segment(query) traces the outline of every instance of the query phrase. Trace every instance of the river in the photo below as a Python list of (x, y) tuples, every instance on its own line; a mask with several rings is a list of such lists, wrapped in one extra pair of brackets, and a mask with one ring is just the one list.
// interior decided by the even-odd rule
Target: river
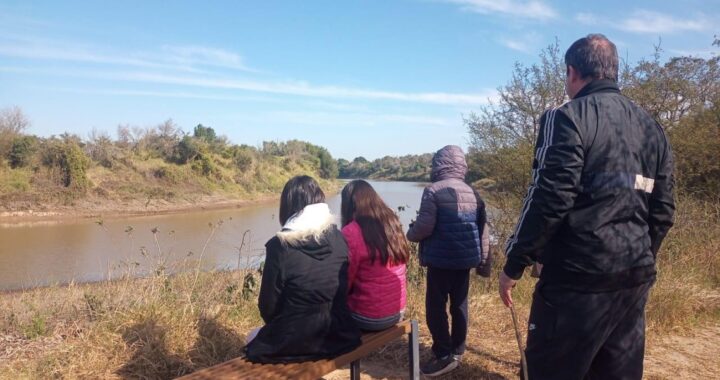
[[(108, 280), (126, 275), (141, 276), (160, 270), (170, 273), (201, 267), (205, 270), (220, 269), (231, 269), (254, 264), (262, 260), (264, 253), (264, 244), (280, 227), (277, 216), (278, 202), (230, 209), (137, 217), (119, 217), (100, 221), (87, 219), (48, 223), (37, 223), (0, 226), (0, 290), (14, 290), (74, 282), (88, 282)], [(416, 215), (424, 184), (407, 182), (370, 182), (390, 207), (397, 211), (405, 227)], [(338, 193), (327, 200), (339, 221), (340, 197)]]

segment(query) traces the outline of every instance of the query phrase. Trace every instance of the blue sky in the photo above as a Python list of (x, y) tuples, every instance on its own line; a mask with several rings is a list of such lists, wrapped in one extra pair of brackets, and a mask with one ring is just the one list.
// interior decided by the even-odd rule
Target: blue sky
[(33, 122), (29, 132), (45, 136), (67, 131), (85, 137), (94, 129), (114, 134), (119, 123), (149, 128), (171, 118), (187, 132), (199, 123), (210, 126), (236, 143), (256, 145), (265, 140), (302, 139), (327, 147), (335, 157), (351, 158), (431, 152), (447, 144), (466, 146), (467, 135), (461, 118), (496, 97), (496, 88), (509, 80), (514, 62), (534, 63), (540, 50), (558, 38), (563, 51), (576, 39), (592, 32), (602, 32), (617, 44), (621, 55), (633, 61), (650, 56), (660, 37), (666, 55), (690, 54), (707, 57), (720, 51), (711, 46), (714, 34), (720, 34), (720, 0), (567, 2), (544, 0), (231, 1), (0, 1), (0, 108), (19, 105)]

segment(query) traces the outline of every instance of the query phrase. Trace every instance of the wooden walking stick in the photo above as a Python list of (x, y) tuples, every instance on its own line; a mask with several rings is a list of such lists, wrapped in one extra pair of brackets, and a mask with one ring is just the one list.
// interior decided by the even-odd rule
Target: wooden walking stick
[(521, 338), (516, 315), (513, 304), (509, 308), (511, 313), (517, 342), (520, 353), (521, 359), (522, 372), (522, 376), (524, 380), (529, 380), (528, 370), (527, 363), (524, 350), (522, 344)]

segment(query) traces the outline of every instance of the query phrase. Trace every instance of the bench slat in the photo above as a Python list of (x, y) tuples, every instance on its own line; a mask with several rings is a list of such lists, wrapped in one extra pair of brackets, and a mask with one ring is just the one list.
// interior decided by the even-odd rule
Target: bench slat
[(410, 333), (412, 329), (410, 321), (406, 320), (388, 329), (379, 332), (362, 334), (362, 345), (350, 352), (333, 359), (326, 359), (310, 362), (282, 364), (261, 364), (249, 362), (244, 358), (236, 358), (187, 375), (180, 378), (182, 380), (231, 379), (255, 379), (278, 380), (285, 379), (314, 380), (337, 369), (344, 367), (353, 362), (367, 356), (393, 340)]

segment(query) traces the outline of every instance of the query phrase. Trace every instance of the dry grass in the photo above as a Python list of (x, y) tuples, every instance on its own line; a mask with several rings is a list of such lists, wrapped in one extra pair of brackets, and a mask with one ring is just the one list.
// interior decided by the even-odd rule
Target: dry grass
[[(201, 273), (196, 271), (197, 263), (187, 263), (188, 272), (170, 277), (160, 270), (151, 278), (139, 279), (126, 278), (111, 282), (45, 288), (0, 294), (0, 378), (16, 379), (31, 378), (170, 378), (238, 356), (244, 341), (244, 334), (261, 323), (256, 304), (256, 291), (259, 284), (259, 272), (251, 270)], [(716, 253), (720, 248), (720, 207), (716, 204), (681, 200), (676, 224), (659, 257), (659, 275), (648, 306), (648, 329), (651, 378), (662, 378), (673, 370), (660, 370), (665, 361), (652, 356), (662, 354), (664, 346), (676, 344), (678, 333), (693, 335), (700, 326), (717, 326), (720, 320), (720, 259)], [(473, 276), (469, 301), (470, 325), (467, 351), (461, 367), (445, 378), (460, 379), (488, 379), (517, 378), (518, 353), (509, 312), (498, 302), (496, 281)], [(370, 357), (363, 365), (367, 375), (376, 378), (398, 378), (406, 373), (401, 364), (408, 358), (405, 343), (398, 341)], [(409, 271), (408, 316), (421, 321), (421, 357), (429, 358), (431, 341), (424, 324), (424, 270), (413, 263)], [(519, 319), (526, 322), (534, 281), (526, 276), (514, 292)], [(495, 226), (502, 236), (511, 226), (511, 217), (505, 222), (498, 218)], [(348, 376), (342, 371), (326, 378), (333, 379)], [(501, 258), (495, 262), (495, 272), (500, 271)], [(719, 339), (719, 333), (702, 339)], [(698, 362), (696, 367), (713, 372)], [(688, 357), (703, 357), (694, 353)]]
[(1, 339), (0, 361), (7, 363), (0, 368), (0, 378), (169, 378), (239, 356), (244, 340), (243, 332), (260, 323), (250, 278), (259, 279), (257, 271), (243, 270), (230, 272), (200, 273), (196, 283), (194, 272), (170, 277), (158, 276), (147, 279), (130, 279), (98, 284), (73, 285), (6, 294), (0, 298), (0, 309), (4, 311), (0, 326)]
[(716, 202), (698, 201), (680, 197), (678, 204), (675, 225), (666, 239), (658, 256), (658, 279), (652, 291), (647, 309), (649, 329), (663, 331), (685, 330), (707, 322), (720, 320), (720, 244), (720, 204)]

